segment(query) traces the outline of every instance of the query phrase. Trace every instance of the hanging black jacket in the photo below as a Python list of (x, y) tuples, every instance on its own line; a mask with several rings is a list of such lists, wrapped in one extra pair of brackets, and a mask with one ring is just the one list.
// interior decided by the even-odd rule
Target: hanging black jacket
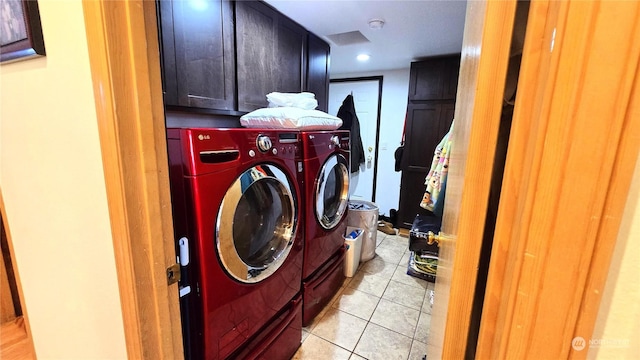
[(350, 151), (351, 157), (350, 161), (351, 171), (353, 173), (359, 172), (360, 163), (361, 164), (365, 162), (365, 157), (364, 150), (361, 138), (359, 121), (357, 117), (352, 94), (347, 96), (340, 108), (337, 115), (343, 122), (343, 123), (339, 130), (350, 130), (350, 137), (351, 147)]

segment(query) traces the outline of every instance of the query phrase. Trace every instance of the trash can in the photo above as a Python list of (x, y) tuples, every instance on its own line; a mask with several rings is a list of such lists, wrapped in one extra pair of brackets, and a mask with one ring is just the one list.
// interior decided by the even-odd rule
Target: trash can
[(363, 229), (364, 231), (362, 242), (362, 249), (360, 259), (361, 262), (367, 261), (372, 259), (375, 257), (375, 253), (377, 234), (379, 210), (378, 206), (371, 202), (360, 200), (351, 200), (348, 205), (347, 222), (347, 226), (351, 226)]
[(346, 248), (345, 258), (344, 263), (344, 275), (347, 277), (353, 277), (357, 271), (358, 266), (360, 262), (361, 246), (362, 244), (363, 230), (359, 228), (348, 226), (344, 237)]

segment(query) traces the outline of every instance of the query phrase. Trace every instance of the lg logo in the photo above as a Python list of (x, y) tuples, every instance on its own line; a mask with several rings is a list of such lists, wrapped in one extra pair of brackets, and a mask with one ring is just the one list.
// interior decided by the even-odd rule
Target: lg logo
[(199, 140), (208, 140), (210, 139), (210, 135), (207, 135), (199, 134), (198, 137)]

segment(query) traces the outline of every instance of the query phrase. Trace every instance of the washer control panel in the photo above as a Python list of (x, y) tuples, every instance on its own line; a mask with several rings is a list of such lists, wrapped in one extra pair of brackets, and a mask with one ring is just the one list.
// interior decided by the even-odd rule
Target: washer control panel
[(272, 147), (272, 142), (269, 136), (263, 135), (259, 135), (256, 140), (256, 144), (258, 148), (261, 152), (265, 152), (269, 151)]

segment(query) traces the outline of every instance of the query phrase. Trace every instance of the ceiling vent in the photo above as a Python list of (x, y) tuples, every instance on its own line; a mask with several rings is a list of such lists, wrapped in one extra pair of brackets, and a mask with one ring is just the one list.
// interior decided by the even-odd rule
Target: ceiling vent
[(359, 31), (350, 31), (352, 32), (347, 32), (335, 34), (327, 35), (327, 36), (335, 45), (341, 46), (359, 44), (371, 42)]

